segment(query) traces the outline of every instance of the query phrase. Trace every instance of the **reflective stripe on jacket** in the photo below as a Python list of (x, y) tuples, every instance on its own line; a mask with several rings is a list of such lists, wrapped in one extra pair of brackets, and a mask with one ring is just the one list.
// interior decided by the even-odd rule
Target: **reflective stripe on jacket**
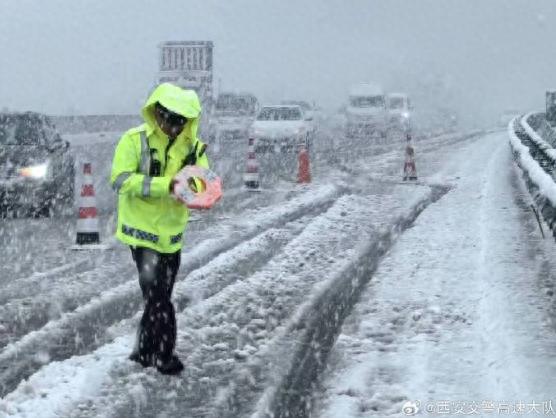
[[(143, 109), (144, 124), (125, 133), (117, 144), (112, 165), (111, 183), (113, 188), (118, 194), (118, 219), (116, 236), (119, 240), (128, 245), (149, 247), (162, 253), (172, 253), (181, 249), (183, 235), (189, 216), (189, 210), (170, 195), (170, 183), (175, 174), (187, 163), (193, 163), (208, 168), (208, 160), (204, 152), (204, 144), (196, 137), (201, 108), (197, 96), (193, 91), (185, 90), (165, 82), (154, 90)], [(154, 106), (157, 101), (167, 108), (186, 117), (189, 120), (180, 134), (172, 143), (157, 125), (154, 117)]]

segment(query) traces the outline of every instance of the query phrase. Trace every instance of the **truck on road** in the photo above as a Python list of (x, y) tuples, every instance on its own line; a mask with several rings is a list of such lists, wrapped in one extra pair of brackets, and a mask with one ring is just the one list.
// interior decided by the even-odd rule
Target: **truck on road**
[(170, 41), (159, 44), (159, 70), (157, 80), (159, 84), (165, 82), (170, 82), (186, 89), (191, 89), (197, 92), (203, 108), (201, 122), (201, 132), (206, 131), (210, 120), (210, 113), (213, 103), (213, 45), (212, 41)]

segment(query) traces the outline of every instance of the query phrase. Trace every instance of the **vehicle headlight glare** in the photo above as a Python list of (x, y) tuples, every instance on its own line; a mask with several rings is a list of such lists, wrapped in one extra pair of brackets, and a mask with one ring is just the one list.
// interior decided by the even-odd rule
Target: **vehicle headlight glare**
[(46, 176), (48, 167), (48, 163), (41, 164), (20, 168), (19, 173), (22, 177), (38, 179), (44, 178)]

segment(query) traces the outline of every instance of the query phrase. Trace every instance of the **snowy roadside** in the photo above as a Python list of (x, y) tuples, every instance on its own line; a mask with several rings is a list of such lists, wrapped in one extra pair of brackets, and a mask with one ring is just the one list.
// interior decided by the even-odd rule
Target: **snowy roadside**
[(467, 159), (454, 158), (445, 166), (445, 174), (458, 178), (455, 189), (421, 215), (414, 227), (405, 233), (384, 260), (346, 324), (330, 357), (331, 368), (321, 382), (323, 394), (317, 398), (314, 415), (325, 418), (339, 417), (404, 416), (402, 408), (409, 400), (415, 402), (423, 415), (446, 414), (463, 414), (516, 413), (516, 407), (526, 409), (517, 413), (534, 416), (533, 407), (539, 408), (541, 413), (548, 413), (556, 374), (554, 346), (556, 342), (554, 328), (544, 306), (547, 302), (535, 280), (539, 259), (531, 258), (529, 246), (537, 241), (523, 225), (523, 208), (516, 205), (511, 154), (507, 146), (507, 137), (505, 133), (492, 135), (466, 151)]

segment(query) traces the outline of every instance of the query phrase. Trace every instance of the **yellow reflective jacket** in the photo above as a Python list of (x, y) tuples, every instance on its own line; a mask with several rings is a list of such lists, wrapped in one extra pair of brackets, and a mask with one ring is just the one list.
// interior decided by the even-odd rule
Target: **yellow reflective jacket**
[[(112, 166), (111, 183), (113, 188), (118, 194), (118, 218), (116, 236), (119, 240), (128, 245), (148, 247), (162, 253), (171, 253), (181, 250), (183, 235), (189, 216), (189, 210), (170, 195), (170, 181), (187, 161), (196, 160), (195, 164), (207, 168), (209, 166), (207, 157), (204, 153), (204, 145), (197, 137), (197, 133), (201, 111), (201, 107), (197, 94), (191, 90), (185, 90), (168, 83), (163, 83), (153, 91), (142, 110), (145, 123), (124, 133), (116, 147)], [(186, 117), (188, 121), (179, 136), (171, 144), (168, 138), (159, 128), (154, 115), (154, 106), (158, 102), (171, 111)]]

